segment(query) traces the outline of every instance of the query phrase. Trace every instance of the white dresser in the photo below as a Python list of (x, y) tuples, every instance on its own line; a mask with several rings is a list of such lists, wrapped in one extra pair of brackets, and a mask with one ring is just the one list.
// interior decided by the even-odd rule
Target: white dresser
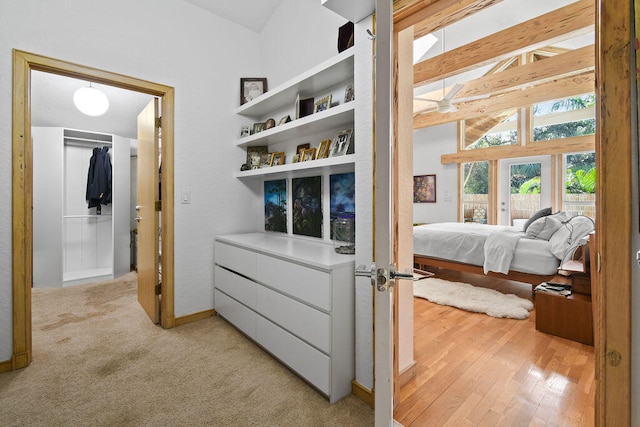
[(355, 256), (337, 254), (329, 244), (266, 233), (248, 233), (217, 236), (215, 240), (215, 308), (218, 313), (328, 397), (332, 403), (349, 394), (355, 374), (354, 272)]

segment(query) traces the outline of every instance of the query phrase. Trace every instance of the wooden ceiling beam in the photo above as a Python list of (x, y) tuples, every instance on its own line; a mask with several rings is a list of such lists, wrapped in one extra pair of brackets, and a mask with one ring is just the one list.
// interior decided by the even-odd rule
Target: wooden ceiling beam
[(584, 74), (566, 77), (531, 87), (515, 90), (485, 99), (456, 104), (458, 111), (450, 113), (439, 113), (435, 112), (423, 114), (419, 114), (414, 117), (414, 129), (422, 128), (481, 116), (514, 108), (519, 108), (546, 101), (563, 98), (593, 92), (595, 88), (595, 79), (593, 71)]
[[(496, 95), (511, 90), (522, 88), (526, 86), (543, 83), (555, 79), (584, 73), (595, 69), (595, 46), (592, 45), (566, 52), (552, 57), (515, 67), (466, 82), (463, 87), (452, 100), (481, 97), (488, 95)], [(429, 102), (414, 99), (414, 112), (423, 109), (433, 104)], [(416, 97), (432, 99), (436, 95), (436, 91)]]
[(587, 72), (595, 70), (595, 46), (591, 45), (582, 48), (513, 68), (497, 73), (488, 75), (478, 79), (467, 82), (454, 98), (467, 98), (500, 93), (510, 90), (521, 88), (530, 85), (543, 83), (551, 80)]
[(593, 0), (581, 0), (569, 5), (486, 37), (416, 64), (414, 68), (414, 85), (419, 86), (448, 77), (485, 65), (505, 59), (511, 56), (519, 55), (569, 38), (587, 33), (594, 30), (595, 14)]
[(426, 1), (412, 2), (408, 4), (404, 1), (394, 2), (394, 31), (399, 32), (411, 26), (414, 26), (414, 38), (419, 38), (463, 19), (493, 5), (501, 2), (503, 0), (441, 0), (437, 1)]

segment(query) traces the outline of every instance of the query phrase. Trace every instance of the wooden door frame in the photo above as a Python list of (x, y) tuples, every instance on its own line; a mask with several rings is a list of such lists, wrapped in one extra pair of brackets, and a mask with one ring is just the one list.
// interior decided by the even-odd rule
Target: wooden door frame
[[(596, 0), (596, 97), (598, 101), (597, 115), (596, 146), (598, 172), (596, 198), (596, 251), (598, 261), (593, 275), (597, 288), (593, 303), (595, 308), (595, 365), (596, 387), (595, 418), (596, 425), (631, 425), (631, 295), (632, 233), (638, 221), (631, 218), (631, 207), (623, 204), (630, 199), (632, 188), (632, 143), (638, 139), (632, 132), (632, 120), (639, 120), (632, 113), (630, 93), (637, 90), (633, 85), (631, 62), (631, 50), (636, 36), (631, 31), (633, 5), (640, 2), (608, 2)], [(420, 21), (420, 2), (413, 2), (418, 10), (407, 16), (404, 24), (395, 27), (396, 33)], [(455, 9), (457, 2), (445, 2)], [(473, 5), (473, 0), (464, 3)], [(477, 4), (488, 3), (478, 0)]]
[(162, 256), (163, 268), (161, 325), (165, 328), (175, 327), (174, 302), (174, 144), (174, 88), (119, 74), (13, 49), (12, 187), (12, 259), (13, 353), (11, 363), (12, 370), (28, 366), (32, 359), (31, 289), (32, 285), (32, 172), (31, 107), (31, 71), (35, 70), (104, 84), (147, 94), (161, 98), (161, 110), (163, 177), (161, 200), (162, 206)]

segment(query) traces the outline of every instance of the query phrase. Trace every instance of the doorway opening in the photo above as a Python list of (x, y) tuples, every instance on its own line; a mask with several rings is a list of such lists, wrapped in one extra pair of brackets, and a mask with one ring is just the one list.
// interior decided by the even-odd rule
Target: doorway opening
[(127, 76), (22, 51), (13, 50), (13, 115), (12, 160), (13, 175), (12, 190), (12, 204), (13, 234), (12, 245), (13, 267), (13, 347), (12, 370), (28, 366), (32, 361), (31, 322), (31, 289), (33, 281), (33, 217), (31, 209), (33, 201), (33, 160), (31, 104), (31, 71), (40, 71), (84, 80), (147, 94), (160, 99), (163, 114), (159, 122), (162, 132), (163, 183), (161, 191), (159, 208), (161, 212), (163, 280), (161, 284), (162, 304), (160, 323), (165, 328), (175, 327), (174, 305), (173, 244), (173, 200), (174, 88)]

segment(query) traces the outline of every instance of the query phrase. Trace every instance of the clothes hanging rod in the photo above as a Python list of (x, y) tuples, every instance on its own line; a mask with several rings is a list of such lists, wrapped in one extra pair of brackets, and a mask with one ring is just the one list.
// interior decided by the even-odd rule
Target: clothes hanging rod
[(76, 138), (64, 137), (64, 145), (79, 146), (105, 146), (103, 145), (112, 146), (113, 143), (109, 141), (103, 141), (88, 139)]
[(64, 219), (75, 218), (92, 218), (109, 217), (113, 215), (111, 214), (103, 214), (99, 215), (93, 214), (88, 214), (84, 215), (64, 215), (63, 217)]

